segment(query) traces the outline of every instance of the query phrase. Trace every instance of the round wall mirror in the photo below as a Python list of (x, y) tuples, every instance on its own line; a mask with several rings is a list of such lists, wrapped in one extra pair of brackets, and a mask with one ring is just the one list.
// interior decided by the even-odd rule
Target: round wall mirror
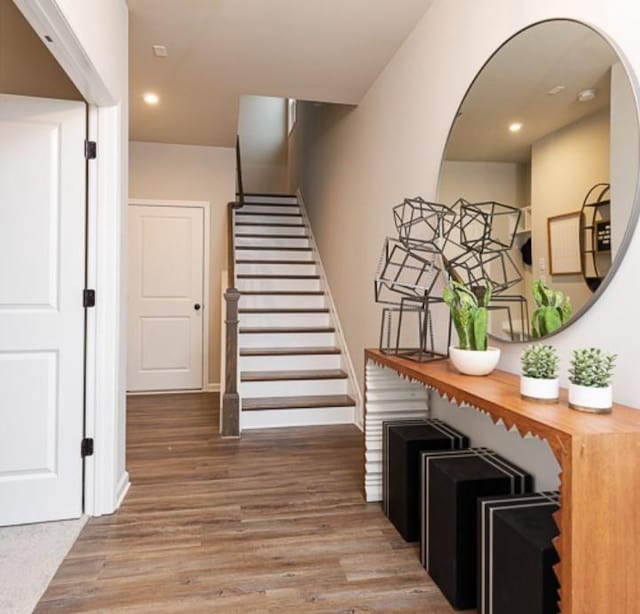
[(625, 253), (638, 215), (636, 197), (639, 155), (638, 113), (632, 85), (619, 55), (601, 35), (585, 25), (570, 20), (551, 20), (528, 27), (506, 42), (485, 64), (464, 96), (451, 129), (442, 164), (438, 201), (460, 209), (462, 239), (458, 241), (461, 253), (450, 260), (450, 276), (468, 285), (479, 287), (489, 278), (495, 293), (490, 308), (490, 335), (505, 341), (521, 342), (550, 335), (581, 316), (605, 289)]

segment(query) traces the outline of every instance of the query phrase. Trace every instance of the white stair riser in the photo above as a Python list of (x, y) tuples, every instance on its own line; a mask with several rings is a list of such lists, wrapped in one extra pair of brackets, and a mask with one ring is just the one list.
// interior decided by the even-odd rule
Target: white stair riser
[(276, 250), (270, 250), (266, 248), (263, 250), (250, 250), (236, 249), (236, 260), (250, 260), (269, 261), (273, 260), (282, 261), (313, 261), (313, 253), (310, 251), (298, 251)]
[(263, 263), (255, 264), (247, 264), (241, 263), (236, 265), (236, 274), (270, 275), (268, 274), (279, 275), (317, 275), (318, 273), (316, 265), (312, 263), (306, 264), (267, 264)]
[(263, 203), (286, 204), (297, 204), (297, 196), (280, 196), (258, 195), (252, 195), (250, 196), (244, 196), (245, 204), (254, 203)]
[(343, 369), (342, 360), (341, 354), (320, 354), (318, 355), (297, 355), (275, 356), (240, 356), (239, 361), (239, 369), (241, 372), (248, 371), (268, 371), (312, 370)]
[(272, 295), (266, 294), (264, 295), (243, 295), (240, 299), (239, 306), (244, 309), (259, 308), (277, 309), (281, 308), (321, 308), (326, 307), (326, 299), (324, 295)]
[(302, 236), (306, 235), (306, 228), (302, 227), (272, 226), (251, 225), (243, 226), (236, 225), (236, 235), (251, 234), (289, 236)]
[[(261, 215), (257, 213), (254, 215), (246, 215), (245, 212), (241, 215), (236, 215), (236, 223), (278, 224), (282, 224), (286, 225), (291, 224), (302, 224), (303, 222), (301, 215), (294, 216), (286, 215), (287, 216), (269, 215)], [(290, 213), (297, 213), (293, 211)]]
[(278, 381), (240, 382), (240, 393), (242, 398), (286, 397), (297, 396), (332, 395), (347, 394), (348, 390), (348, 379), (332, 379), (328, 380), (296, 380)]
[(240, 422), (241, 430), (247, 430), (263, 428), (339, 424), (352, 424), (354, 420), (354, 407), (334, 407), (332, 408), (298, 409), (278, 410), (250, 411), (241, 411)]
[(245, 203), (245, 206), (240, 210), (245, 213), (254, 213), (258, 214), (269, 213), (273, 213), (300, 214), (300, 207), (269, 205), (265, 205)]
[(310, 247), (309, 239), (305, 238), (297, 238), (293, 235), (292, 237), (280, 238), (242, 237), (235, 237), (235, 243), (236, 247), (247, 246), (265, 247), (267, 249), (274, 247)]
[(328, 327), (330, 324), (330, 317), (328, 313), (292, 314), (254, 314), (240, 313), (239, 317), (240, 327), (284, 327), (288, 326), (299, 327)]
[(335, 333), (239, 333), (239, 348), (262, 348), (285, 347), (335, 347), (336, 342)]
[(320, 281), (317, 279), (236, 279), (236, 288), (241, 291), (245, 290), (250, 291), (266, 291), (271, 290), (278, 291), (317, 291), (321, 289)]

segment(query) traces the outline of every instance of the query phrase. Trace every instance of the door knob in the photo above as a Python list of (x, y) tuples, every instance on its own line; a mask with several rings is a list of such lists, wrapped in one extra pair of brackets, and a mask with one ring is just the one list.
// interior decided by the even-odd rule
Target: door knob
[(201, 305), (198, 303), (197, 302), (194, 306), (194, 309), (197, 311), (201, 309)]

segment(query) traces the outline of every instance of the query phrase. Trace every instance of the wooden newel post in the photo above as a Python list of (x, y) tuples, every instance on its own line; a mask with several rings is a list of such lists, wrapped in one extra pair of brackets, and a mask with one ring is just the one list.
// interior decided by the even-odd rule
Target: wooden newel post
[(236, 288), (228, 288), (224, 295), (226, 306), (226, 313), (225, 324), (226, 334), (225, 345), (226, 349), (225, 354), (226, 365), (225, 372), (225, 391), (223, 396), (221, 426), (221, 437), (238, 437), (240, 433), (239, 419), (240, 415), (240, 401), (237, 386), (238, 354), (238, 330), (239, 318), (238, 305), (240, 294)]

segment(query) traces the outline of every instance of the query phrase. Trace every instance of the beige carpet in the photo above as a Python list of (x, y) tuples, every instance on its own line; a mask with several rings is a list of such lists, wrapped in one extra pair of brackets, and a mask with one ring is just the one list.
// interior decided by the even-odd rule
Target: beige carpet
[(75, 541), (86, 521), (86, 517), (76, 520), (46, 523), (0, 528), (0, 611), (4, 614), (31, 614), (59, 566)]

